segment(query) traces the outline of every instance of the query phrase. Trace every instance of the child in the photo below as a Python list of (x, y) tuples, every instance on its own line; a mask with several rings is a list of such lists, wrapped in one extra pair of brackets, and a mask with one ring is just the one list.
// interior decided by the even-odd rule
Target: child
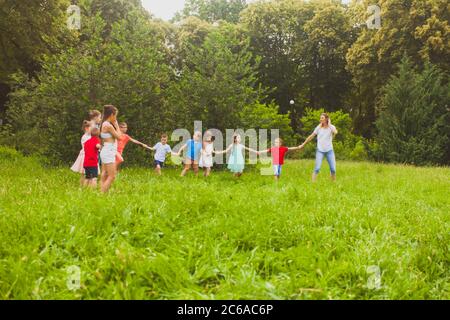
[(170, 153), (174, 155), (177, 155), (177, 153), (172, 152), (171, 147), (167, 144), (168, 138), (167, 134), (162, 134), (161, 137), (161, 141), (156, 144), (153, 148), (149, 147), (145, 148), (155, 151), (154, 160), (155, 172), (159, 175), (161, 175), (161, 169), (164, 165), (167, 153)]
[(89, 140), (91, 137), (90, 130), (91, 126), (89, 121), (85, 120), (84, 120), (82, 125), (82, 129), (84, 133), (82, 137), (81, 138), (81, 145), (82, 147), (76, 160), (72, 166), (71, 169), (73, 171), (81, 174), (80, 183), (81, 187), (85, 184), (84, 177), (84, 170), (83, 165), (85, 154), (84, 150), (84, 146), (85, 142)]
[(290, 148), (283, 146), (283, 141), (281, 138), (277, 138), (274, 143), (274, 147), (271, 148), (263, 151), (259, 151), (258, 154), (262, 153), (266, 153), (270, 152), (272, 156), (272, 163), (274, 171), (274, 177), (276, 181), (278, 181), (280, 177), (282, 169), (282, 165), (284, 164), (284, 159), (287, 152), (293, 150), (298, 150), (302, 148), (300, 147), (292, 147)]
[(235, 177), (239, 178), (242, 174), (245, 166), (245, 161), (242, 153), (243, 149), (247, 150), (251, 152), (257, 153), (257, 151), (250, 148), (248, 148), (241, 144), (241, 136), (236, 133), (233, 137), (233, 143), (226, 150), (214, 152), (217, 154), (227, 153), (228, 151), (232, 150), (231, 154), (228, 161), (228, 169), (233, 172)]
[(147, 145), (140, 142), (132, 138), (128, 135), (126, 133), (128, 128), (126, 123), (122, 121), (119, 125), (119, 128), (122, 134), (122, 138), (118, 140), (117, 145), (117, 151), (116, 160), (117, 170), (119, 170), (119, 167), (122, 162), (124, 162), (123, 155), (122, 157), (123, 151), (126, 146), (130, 141), (145, 148), (149, 148)]
[(213, 141), (214, 143), (214, 138), (208, 131), (205, 135), (203, 143), (203, 147), (201, 152), (201, 156), (199, 162), (199, 167), (203, 168), (204, 170), (204, 176), (207, 177), (210, 175), (211, 169), (213, 165), (213, 156), (214, 148)]
[(193, 134), (194, 135), (193, 139), (189, 139), (185, 145), (180, 149), (176, 155), (180, 156), (182, 151), (187, 148), (186, 155), (185, 164), (181, 176), (185, 176), (192, 166), (195, 176), (198, 176), (199, 162), (202, 146), (201, 139), (202, 133), (198, 131)]
[(84, 151), (85, 155), (83, 165), (85, 173), (85, 184), (83, 185), (94, 188), (97, 186), (98, 168), (98, 152), (101, 147), (101, 142), (99, 138), (100, 130), (96, 128), (91, 128), (91, 138), (85, 142), (84, 147)]
[(102, 120), (102, 115), (100, 111), (96, 110), (91, 110), (89, 113), (89, 120), (91, 128), (96, 128), (100, 129), (100, 125)]

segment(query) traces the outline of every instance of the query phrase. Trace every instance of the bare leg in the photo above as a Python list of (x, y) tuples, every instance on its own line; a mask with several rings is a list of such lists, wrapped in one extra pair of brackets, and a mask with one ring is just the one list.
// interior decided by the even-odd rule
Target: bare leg
[(198, 177), (199, 169), (199, 168), (198, 164), (193, 163), (195, 164), (192, 165), (195, 176)]
[(155, 172), (159, 175), (161, 175), (161, 169), (160, 165), (157, 165), (155, 169)]
[(184, 169), (182, 171), (181, 176), (184, 177), (189, 170), (190, 169), (190, 165), (185, 165)]
[(80, 180), (80, 184), (82, 187), (86, 185), (85, 176), (84, 174), (81, 174)]
[[(116, 173), (116, 166), (113, 162), (113, 164), (106, 164), (104, 165), (106, 176), (106, 177), (101, 187), (101, 191), (104, 193), (108, 192), (111, 186), (115, 179)], [(103, 181), (103, 177), (102, 175), (102, 179)]]

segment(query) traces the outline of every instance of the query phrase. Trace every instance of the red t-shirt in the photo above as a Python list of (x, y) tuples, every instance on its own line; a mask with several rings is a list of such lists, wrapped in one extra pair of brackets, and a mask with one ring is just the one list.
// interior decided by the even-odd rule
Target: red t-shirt
[(98, 165), (98, 152), (97, 145), (101, 143), (100, 139), (98, 137), (94, 136), (85, 142), (84, 147), (85, 156), (84, 157), (83, 167), (97, 167)]
[(123, 154), (122, 153), (127, 143), (129, 142), (130, 138), (131, 137), (126, 134), (122, 134), (122, 138), (118, 140), (117, 145), (117, 150), (119, 154)]
[(275, 165), (282, 165), (284, 164), (284, 160), (285, 154), (290, 150), (286, 147), (283, 146), (279, 147), (273, 147), (267, 150), (272, 154), (272, 164)]

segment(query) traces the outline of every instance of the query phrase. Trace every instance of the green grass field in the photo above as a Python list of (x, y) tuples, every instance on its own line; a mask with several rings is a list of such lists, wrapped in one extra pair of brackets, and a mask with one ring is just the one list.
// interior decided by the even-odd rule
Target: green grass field
[[(33, 160), (3, 153), (0, 160), (0, 299), (450, 299), (450, 168), (423, 168), (365, 163), (338, 162), (338, 180), (335, 184), (329, 182), (326, 164), (317, 184), (309, 182), (314, 162), (308, 160), (288, 161), (279, 184), (253, 170), (248, 170), (240, 180), (236, 180), (227, 172), (214, 172), (210, 178), (178, 177), (180, 170), (166, 169), (163, 177), (156, 177), (149, 168), (123, 170), (109, 195), (78, 188), (78, 176), (67, 169), (44, 169)], [(81, 269), (81, 288), (70, 291), (67, 283), (72, 278), (66, 269), (75, 265)], [(378, 266), (380, 277), (373, 272)]]

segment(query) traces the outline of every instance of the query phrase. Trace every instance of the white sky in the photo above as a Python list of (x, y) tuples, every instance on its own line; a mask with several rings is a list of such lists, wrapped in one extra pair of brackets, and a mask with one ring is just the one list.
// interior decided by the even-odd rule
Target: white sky
[[(172, 18), (176, 12), (181, 10), (184, 6), (184, 0), (141, 0), (145, 8), (158, 18), (161, 18), (165, 20), (168, 20)], [(247, 4), (248, 3), (252, 2), (256, 0), (247, 0)], [(343, 2), (348, 2), (351, 0), (343, 0)]]

